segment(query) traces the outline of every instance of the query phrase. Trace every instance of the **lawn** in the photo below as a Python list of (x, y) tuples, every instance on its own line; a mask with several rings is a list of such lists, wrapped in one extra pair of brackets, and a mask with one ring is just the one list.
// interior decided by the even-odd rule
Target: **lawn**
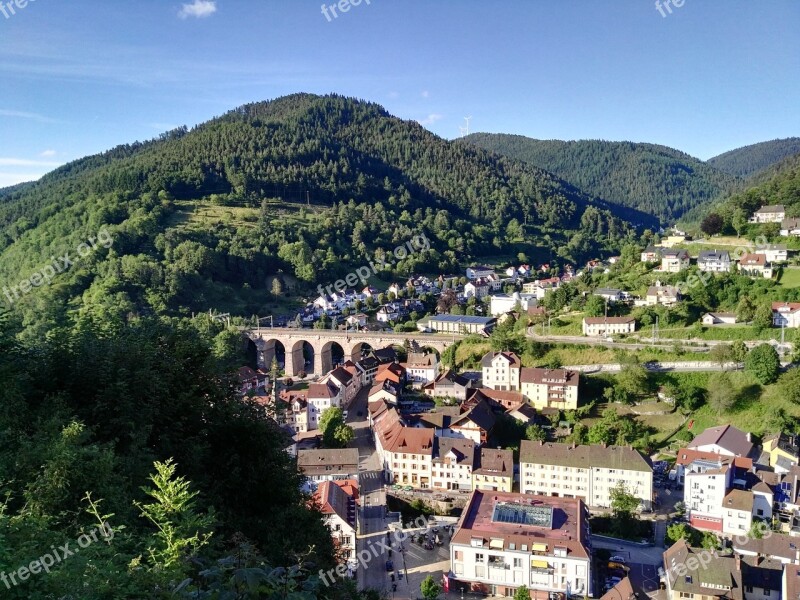
[(800, 268), (785, 268), (780, 281), (780, 285), (785, 288), (795, 288), (800, 287)]

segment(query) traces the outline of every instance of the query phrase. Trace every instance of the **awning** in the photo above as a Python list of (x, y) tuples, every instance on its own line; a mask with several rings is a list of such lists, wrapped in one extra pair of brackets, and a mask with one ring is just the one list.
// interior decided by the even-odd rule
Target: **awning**
[(504, 544), (504, 540), (502, 539), (491, 539), (489, 544), (489, 548), (492, 549), (501, 549), (502, 551)]
[(537, 560), (531, 560), (531, 568), (548, 569), (549, 565), (547, 561)]
[(542, 552), (546, 552), (547, 550), (547, 544), (537, 543), (535, 543), (531, 545), (531, 550), (533, 551)]

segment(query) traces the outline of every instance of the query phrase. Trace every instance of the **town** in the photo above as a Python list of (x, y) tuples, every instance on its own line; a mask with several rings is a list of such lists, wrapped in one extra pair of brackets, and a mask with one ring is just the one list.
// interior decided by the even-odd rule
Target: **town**
[[(699, 294), (683, 282), (692, 269), (703, 286), (730, 275), (761, 281), (794, 271), (792, 255), (800, 230), (781, 206), (764, 206), (751, 217), (750, 223), (779, 223), (787, 244), (741, 240), (736, 249), (701, 249), (720, 242), (693, 240), (680, 230), (661, 235), (639, 251), (576, 267), (470, 265), (463, 276), (415, 277), (382, 291), (372, 287), (319, 297), (285, 323), (296, 337), (306, 324), (312, 333), (344, 332), (354, 344), (350, 357), (332, 336), (327, 357), (314, 357), (315, 349), (301, 341), (302, 360), (280, 347), (280, 327), (258, 328), (252, 339), (271, 340), (269, 355), (260, 350), (258, 368), (242, 367), (239, 372), (240, 395), (262, 407), (286, 432), (286, 447), (306, 481), (304, 488), (325, 515), (342, 567), (328, 575), (352, 578), (360, 587), (386, 590), (397, 598), (416, 598), (421, 587), (466, 594), (547, 599), (578, 597), (768, 599), (790, 594), (800, 575), (800, 443), (793, 422), (771, 424), (757, 436), (727, 423), (700, 428), (695, 411), (704, 392), (689, 384), (656, 383), (654, 403), (643, 399), (648, 377), (672, 371), (720, 377), (750, 370), (765, 383), (791, 376), (794, 332), (800, 325), (800, 303), (744, 296), (732, 306), (682, 312), (693, 332), (738, 331), (742, 336), (708, 336), (681, 357), (680, 346), (690, 340), (670, 332), (671, 311)], [(559, 342), (563, 359), (586, 339), (615, 349), (617, 366), (601, 385), (594, 380), (605, 365), (531, 365), (530, 350), (521, 342)], [(667, 344), (671, 360), (636, 364), (635, 349)], [(400, 334), (395, 344), (371, 348), (372, 339), (386, 331)], [(636, 414), (668, 420), (666, 434), (637, 420)], [(709, 388), (707, 403), (715, 403), (721, 421), (729, 404)], [(625, 260), (624, 270), (637, 287), (612, 287)], [(460, 359), (459, 348), (484, 348), (492, 348), (478, 356)], [(635, 337), (652, 314), (653, 335)], [(402, 530), (404, 541), (374, 546)], [(579, 331), (557, 324), (562, 318), (580, 324)], [(752, 340), (747, 333), (762, 330), (768, 335)], [(313, 372), (318, 365), (330, 366), (326, 373)], [(571, 285), (575, 290), (557, 299)]]

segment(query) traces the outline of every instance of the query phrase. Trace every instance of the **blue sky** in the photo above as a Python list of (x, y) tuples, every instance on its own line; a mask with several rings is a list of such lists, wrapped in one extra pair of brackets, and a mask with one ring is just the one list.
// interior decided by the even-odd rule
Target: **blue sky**
[(673, 146), (703, 159), (744, 144), (800, 134), (800, 8), (799, 1), (690, 0), (661, 14), (652, 0), (367, 0), (330, 20), (322, 13), (320, 0), (32, 0), (0, 21), (0, 187), (36, 177), (62, 163), (124, 143), (151, 138), (177, 125), (194, 125), (244, 103), (297, 92), (338, 93), (376, 101), (401, 118), (417, 120), (441, 137), (457, 138), (465, 116), (472, 116), (470, 130), (515, 133), (546, 139), (600, 139), (644, 141)]

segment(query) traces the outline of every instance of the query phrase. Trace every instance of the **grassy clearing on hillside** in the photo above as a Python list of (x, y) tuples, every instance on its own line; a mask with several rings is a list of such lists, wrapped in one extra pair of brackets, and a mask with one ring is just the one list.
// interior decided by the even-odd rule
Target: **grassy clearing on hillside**
[[(664, 338), (681, 339), (687, 340), (691, 339), (724, 341), (749, 340), (771, 340), (780, 338), (780, 329), (772, 328), (759, 331), (750, 326), (731, 325), (733, 326), (724, 326), (659, 328), (659, 335)], [(796, 329), (785, 329), (786, 341), (793, 341), (798, 333)]]
[(795, 288), (800, 287), (800, 268), (785, 268), (779, 283), (781, 287), (788, 288)]

